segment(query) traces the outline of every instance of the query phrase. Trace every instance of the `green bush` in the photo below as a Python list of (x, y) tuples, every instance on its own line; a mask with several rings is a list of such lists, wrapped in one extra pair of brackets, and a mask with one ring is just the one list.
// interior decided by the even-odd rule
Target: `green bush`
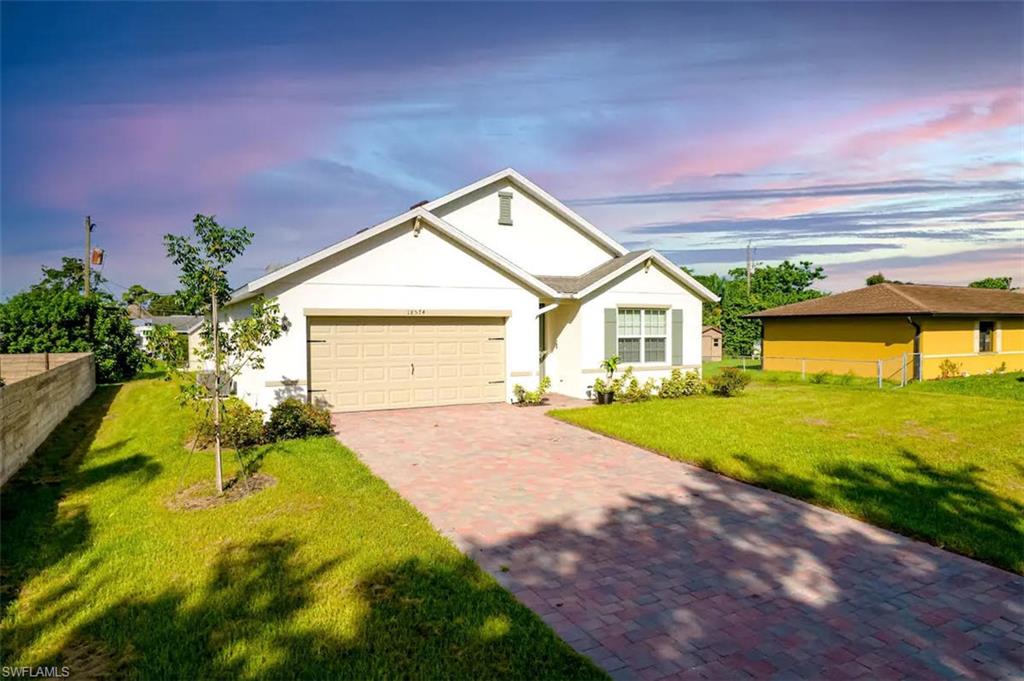
[(711, 392), (716, 395), (724, 397), (731, 397), (740, 394), (751, 381), (750, 376), (739, 369), (735, 367), (724, 367), (720, 373), (710, 378), (708, 382)]
[(637, 378), (633, 375), (632, 367), (627, 367), (620, 378), (613, 380), (611, 386), (615, 394), (615, 400), (622, 402), (631, 402), (644, 401), (650, 399), (655, 389), (656, 385), (654, 379), (648, 379), (645, 383), (641, 384)]
[(942, 361), (939, 365), (940, 379), (959, 378), (962, 374), (962, 364), (954, 362), (947, 358)]
[(684, 375), (680, 369), (673, 369), (670, 376), (662, 379), (658, 392), (659, 397), (670, 399), (702, 394), (705, 390), (704, 382), (696, 371), (688, 371)]
[(810, 383), (817, 384), (822, 384), (826, 383), (831, 375), (831, 372), (827, 371), (820, 371), (812, 374), (809, 378)]
[(287, 398), (271, 408), (270, 417), (264, 428), (266, 441), (275, 441), (291, 439), (298, 439), (332, 434), (333, 430), (329, 411), (323, 407), (319, 407), (296, 398)]
[(851, 370), (844, 374), (838, 376), (836, 382), (841, 385), (849, 385), (853, 383), (855, 379), (855, 375)]
[(93, 352), (98, 383), (118, 382), (133, 378), (146, 362), (127, 314), (102, 287), (105, 280), (93, 269), (91, 291), (88, 296), (83, 295), (83, 262), (77, 258), (63, 257), (59, 268), (42, 267), (43, 279), (0, 303), (0, 353)]
[(536, 390), (530, 391), (526, 390), (522, 385), (516, 383), (513, 387), (514, 398), (516, 403), (522, 405), (537, 405), (542, 403), (545, 396), (550, 389), (551, 385), (551, 378), (545, 375), (541, 380)]
[[(262, 410), (254, 409), (237, 397), (229, 397), (221, 403), (221, 441), (223, 446), (238, 449), (243, 449), (262, 444), (265, 440)], [(212, 410), (198, 418), (194, 428), (194, 437), (198, 447), (207, 448), (214, 443), (215, 435)]]

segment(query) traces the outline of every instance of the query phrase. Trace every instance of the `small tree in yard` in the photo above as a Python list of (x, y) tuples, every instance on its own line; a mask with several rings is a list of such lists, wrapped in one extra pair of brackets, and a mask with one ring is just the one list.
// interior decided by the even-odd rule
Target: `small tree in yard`
[[(226, 329), (219, 325), (219, 307), (228, 301), (231, 292), (225, 269), (252, 243), (253, 233), (244, 228), (228, 228), (220, 226), (213, 217), (199, 214), (193, 220), (193, 236), (165, 235), (164, 240), (169, 258), (180, 268), (179, 280), (183, 288), (175, 294), (186, 306), (204, 310), (206, 314), (199, 354), (201, 359), (213, 359), (212, 385), (198, 381), (183, 383), (182, 400), (196, 403), (209, 401), (213, 411), (216, 487), (218, 494), (223, 492), (221, 453), (221, 413), (220, 402), (223, 385), (229, 385), (245, 367), (263, 368), (262, 350), (284, 333), (284, 325), (276, 301), (258, 298), (252, 303), (250, 316), (233, 321)], [(159, 357), (174, 350), (169, 346), (153, 349)]]

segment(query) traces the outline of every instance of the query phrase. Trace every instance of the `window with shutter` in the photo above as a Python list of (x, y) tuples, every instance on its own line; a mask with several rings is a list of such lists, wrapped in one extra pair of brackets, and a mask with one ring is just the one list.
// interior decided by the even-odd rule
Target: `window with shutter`
[(667, 328), (666, 311), (662, 309), (650, 309), (620, 308), (617, 317), (617, 350), (621, 361), (627, 363), (664, 363), (666, 359), (666, 346)]
[(512, 193), (502, 192), (499, 195), (499, 214), (498, 223), (501, 225), (506, 225), (511, 226), (512, 224), (511, 205)]

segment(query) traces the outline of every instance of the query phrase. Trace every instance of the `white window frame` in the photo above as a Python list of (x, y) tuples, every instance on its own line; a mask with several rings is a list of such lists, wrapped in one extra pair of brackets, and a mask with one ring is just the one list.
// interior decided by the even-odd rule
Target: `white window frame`
[[(669, 343), (669, 327), (668, 310), (663, 308), (653, 308), (634, 306), (616, 308), (616, 350), (624, 364), (664, 364), (668, 363)], [(626, 335), (621, 333), (620, 315), (624, 312), (634, 312), (639, 311), (639, 333)], [(624, 339), (636, 339), (639, 341), (640, 357), (638, 361), (628, 361), (621, 357), (621, 347), (619, 342)], [(647, 332), (647, 315), (654, 313), (662, 316), (664, 332), (660, 334), (651, 334)], [(663, 339), (663, 351), (660, 357), (652, 358), (647, 358), (647, 339), (659, 339)]]
[[(997, 351), (996, 346), (997, 346), (996, 337), (998, 326), (997, 322), (992, 320), (980, 320), (976, 326), (976, 331), (975, 352), (979, 354), (990, 354)], [(981, 326), (983, 324), (991, 324), (991, 330), (988, 337), (989, 343), (989, 349), (983, 350), (981, 345), (982, 341)]]

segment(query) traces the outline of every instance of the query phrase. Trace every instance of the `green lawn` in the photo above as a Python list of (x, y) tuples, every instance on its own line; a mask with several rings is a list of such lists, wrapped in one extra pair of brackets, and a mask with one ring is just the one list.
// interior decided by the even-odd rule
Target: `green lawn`
[(1024, 372), (1014, 372), (1001, 374), (981, 375), (961, 378), (942, 380), (934, 380), (911, 383), (907, 388), (914, 392), (942, 393), (960, 395), (971, 395), (1001, 399), (1024, 401)]
[(261, 471), (277, 478), (277, 485), (241, 501), (202, 511), (171, 511), (165, 504), (181, 488), (213, 476), (209, 454), (188, 454), (182, 447), (186, 426), (173, 385), (157, 379), (102, 387), (60, 427), (22, 472), (3, 490), (0, 654), (4, 665), (69, 665), (76, 674), (112, 674), (132, 678), (469, 678), (603, 678), (603, 673), (564, 644), (545, 624), (431, 528), (427, 521), (332, 438), (288, 442), (267, 448)]
[(1024, 403), (1016, 400), (905, 390), (869, 390), (851, 386), (756, 382), (742, 396), (730, 399), (701, 397), (556, 411), (551, 416), (650, 448), (671, 458), (684, 461), (824, 506), (1014, 571), (1024, 574)]
[[(898, 381), (883, 381), (883, 389), (903, 390), (976, 396), (1024, 401), (1024, 372), (1010, 372), (999, 374), (979, 375), (970, 377), (942, 380), (910, 381), (907, 386), (901, 387)], [(816, 374), (808, 372), (806, 376), (801, 376), (800, 372), (772, 371), (762, 371), (759, 362), (746, 360), (745, 369), (754, 382), (771, 383), (820, 383), (838, 385), (845, 387), (878, 390), (878, 384), (875, 378), (829, 373)], [(718, 374), (724, 366), (742, 368), (741, 359), (726, 359), (718, 362), (707, 362), (703, 364), (703, 376), (708, 377)]]
[[(846, 387), (862, 388), (878, 390), (877, 378), (858, 376), (842, 373), (823, 372), (816, 374), (810, 371), (803, 375), (798, 371), (762, 371), (759, 360), (744, 360), (728, 358), (721, 361), (703, 363), (703, 376), (708, 377), (716, 375), (725, 367), (734, 367), (739, 368), (747, 372), (754, 382), (775, 383), (808, 383), (840, 385)], [(882, 383), (885, 389), (895, 388), (899, 386), (898, 382), (886, 381)]]

